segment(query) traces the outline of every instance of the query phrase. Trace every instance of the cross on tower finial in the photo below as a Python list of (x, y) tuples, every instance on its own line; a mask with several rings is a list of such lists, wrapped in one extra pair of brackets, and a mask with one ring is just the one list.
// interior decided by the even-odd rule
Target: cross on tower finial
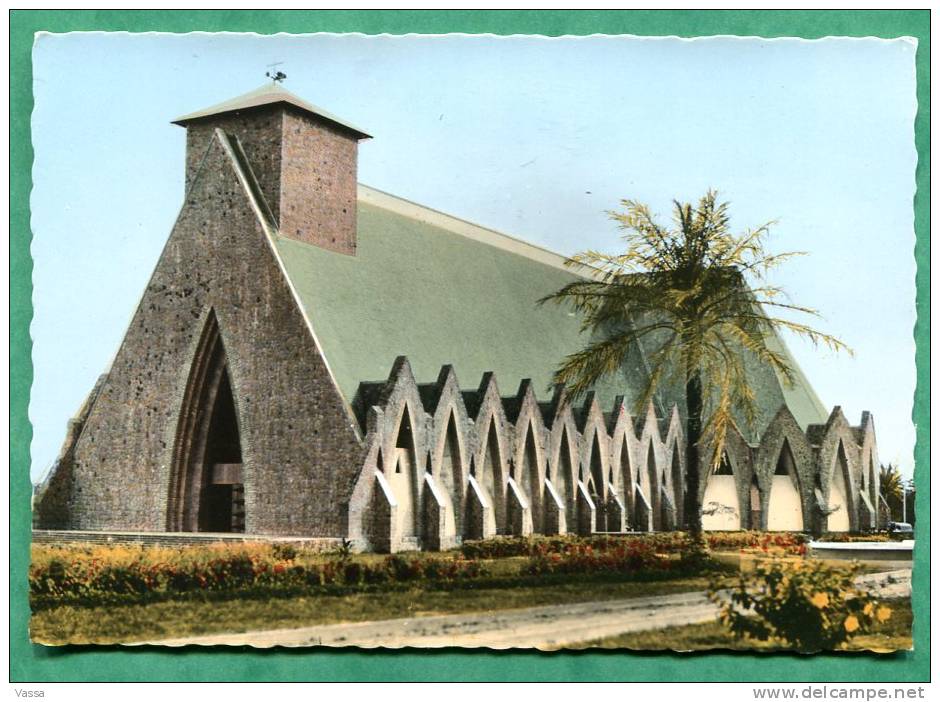
[[(287, 78), (287, 74), (286, 74), (279, 70), (275, 71), (271, 70), (266, 72), (265, 75), (271, 79), (276, 84), (282, 82)], [(277, 66), (282, 64), (284, 62), (275, 62), (277, 63), (268, 64), (266, 67), (270, 69), (274, 69)]]

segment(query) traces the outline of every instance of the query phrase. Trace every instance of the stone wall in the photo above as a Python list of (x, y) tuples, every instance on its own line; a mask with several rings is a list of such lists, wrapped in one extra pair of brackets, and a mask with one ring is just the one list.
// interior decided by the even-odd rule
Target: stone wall
[(281, 235), (349, 255), (354, 255), (356, 250), (357, 186), (357, 136), (326, 120), (281, 103), (240, 112), (213, 116), (187, 124), (186, 185), (188, 191), (199, 171), (206, 168), (205, 157), (217, 127), (237, 138), (246, 156)]

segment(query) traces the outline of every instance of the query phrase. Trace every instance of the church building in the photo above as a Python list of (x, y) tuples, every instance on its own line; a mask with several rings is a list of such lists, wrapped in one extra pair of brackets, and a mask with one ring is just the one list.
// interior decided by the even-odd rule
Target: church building
[[(463, 540), (509, 535), (650, 531), (681, 528), (686, 475), (682, 400), (664, 389), (641, 412), (634, 406), (648, 373), (647, 350), (639, 346), (617, 374), (604, 380), (580, 403), (549, 387), (559, 361), (586, 344), (577, 315), (567, 308), (535, 303), (577, 277), (556, 253), (366, 186), (357, 182), (357, 153), (370, 137), (365, 131), (297, 97), (276, 83), (175, 121), (187, 134), (184, 203), (111, 367), (106, 370), (69, 426), (62, 452), (33, 500), (36, 530), (235, 534), (352, 541), (358, 548), (382, 551), (452, 548)], [(868, 412), (852, 427), (837, 407), (828, 413), (801, 371), (789, 387), (768, 367), (750, 364), (760, 412), (754, 428), (730, 434), (721, 467), (703, 476), (704, 526), (716, 530), (858, 531), (879, 526), (879, 489), (874, 427)]]

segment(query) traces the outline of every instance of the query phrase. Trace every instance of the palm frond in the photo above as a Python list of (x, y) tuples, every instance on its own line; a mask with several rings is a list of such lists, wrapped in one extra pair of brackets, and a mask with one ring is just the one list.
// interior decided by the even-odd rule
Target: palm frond
[(710, 190), (695, 204), (673, 201), (673, 228), (660, 225), (645, 204), (627, 198), (621, 201), (622, 210), (607, 212), (621, 231), (626, 250), (615, 255), (589, 249), (567, 259), (566, 264), (590, 271), (590, 277), (570, 283), (538, 302), (570, 305), (579, 314), (582, 332), (595, 338), (583, 349), (566, 357), (555, 372), (555, 382), (563, 383), (573, 398), (584, 394), (602, 378), (620, 371), (630, 350), (643, 340), (648, 376), (637, 398), (635, 411), (642, 411), (662, 387), (684, 387), (691, 377), (699, 376), (705, 392), (701, 444), (709, 447), (711, 461), (720, 460), (729, 429), (740, 420), (750, 427), (756, 420), (758, 403), (748, 368), (766, 365), (786, 384), (794, 383), (796, 373), (775, 337), (782, 329), (831, 350), (852, 352), (843, 341), (802, 322), (784, 318), (783, 314), (819, 316), (818, 311), (792, 302), (782, 288), (764, 282), (768, 272), (804, 251), (770, 253), (765, 247), (775, 219), (737, 235), (731, 231), (728, 202), (719, 202), (717, 190)]

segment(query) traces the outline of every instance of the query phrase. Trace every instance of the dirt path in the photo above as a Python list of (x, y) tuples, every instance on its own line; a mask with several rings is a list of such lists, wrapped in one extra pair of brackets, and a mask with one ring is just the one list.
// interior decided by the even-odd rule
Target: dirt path
[[(496, 648), (529, 647), (552, 649), (620, 634), (709, 621), (716, 617), (719, 608), (709, 601), (703, 591), (611, 601), (581, 603), (499, 611), (416, 617), (412, 618), (203, 636), (159, 641), (160, 645), (252, 645), (258, 647), (285, 646), (346, 646), (399, 648), (482, 647)], [(858, 581), (883, 597), (901, 597), (910, 595), (910, 570), (864, 576)]]

